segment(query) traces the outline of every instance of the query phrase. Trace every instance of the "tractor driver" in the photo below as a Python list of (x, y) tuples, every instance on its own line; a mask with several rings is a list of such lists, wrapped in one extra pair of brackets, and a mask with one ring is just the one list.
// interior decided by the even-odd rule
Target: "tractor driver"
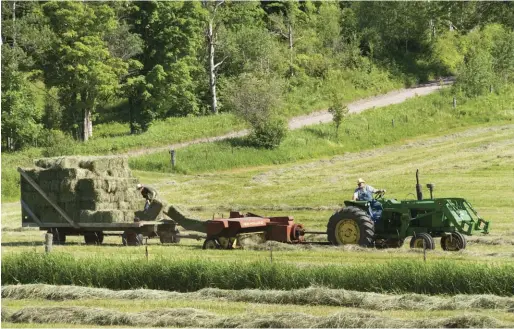
[(136, 185), (137, 190), (141, 192), (141, 194), (146, 200), (144, 208), (145, 213), (149, 207), (151, 202), (155, 199), (157, 195), (157, 191), (151, 187), (140, 184)]
[(376, 189), (371, 186), (366, 184), (364, 180), (360, 177), (357, 181), (358, 188), (356, 189), (355, 189), (352, 200), (359, 201), (371, 201), (373, 198), (373, 193), (382, 193), (387, 191), (384, 189), (380, 190)]

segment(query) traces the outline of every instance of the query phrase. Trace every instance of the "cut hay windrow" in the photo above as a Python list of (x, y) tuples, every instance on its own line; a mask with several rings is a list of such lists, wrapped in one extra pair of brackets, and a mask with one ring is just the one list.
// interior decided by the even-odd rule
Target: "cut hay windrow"
[(28, 253), (4, 255), (2, 259), (2, 284), (22, 284), (41, 283), (59, 285), (76, 285), (120, 290), (141, 288), (187, 292), (208, 288), (233, 289), (265, 289), (288, 290), (306, 288), (314, 286), (335, 289), (342, 289), (383, 293), (391, 292), (398, 293), (443, 294), (492, 294), (502, 296), (512, 296), (514, 283), (514, 265), (489, 263), (485, 264), (472, 262), (430, 261), (426, 263), (421, 261), (405, 260), (392, 261), (387, 263), (373, 264), (310, 266), (298, 266), (288, 263), (220, 261), (210, 261), (198, 258), (185, 260), (179, 260), (163, 256), (148, 260), (144, 258), (119, 259), (99, 258), (87, 258), (75, 259), (72, 255), (57, 253), (48, 254)]
[(7, 312), (4, 321), (16, 323), (62, 323), (101, 326), (168, 327), (222, 328), (385, 328), (482, 328), (503, 327), (507, 326), (493, 317), (473, 314), (465, 314), (443, 318), (430, 318), (410, 320), (402, 320), (363, 311), (346, 310), (326, 316), (316, 316), (295, 312), (265, 314), (253, 312), (229, 316), (222, 316), (202, 310), (187, 308), (162, 309), (140, 312), (124, 312), (99, 308), (75, 307), (26, 307), (11, 314)]
[(383, 294), (317, 287), (289, 290), (262, 290), (254, 289), (232, 290), (225, 290), (214, 288), (205, 288), (196, 292), (186, 293), (144, 289), (124, 290), (119, 291), (102, 288), (96, 288), (76, 286), (60, 286), (40, 284), (2, 286), (1, 295), (3, 299), (43, 299), (55, 301), (60, 301), (86, 299), (169, 300), (223, 300), (236, 302), (271, 304), (314, 305), (349, 307), (380, 311), (389, 310), (454, 310), (497, 309), (508, 310), (514, 308), (514, 297), (503, 297), (492, 295), (475, 295), (431, 296), (416, 294)]

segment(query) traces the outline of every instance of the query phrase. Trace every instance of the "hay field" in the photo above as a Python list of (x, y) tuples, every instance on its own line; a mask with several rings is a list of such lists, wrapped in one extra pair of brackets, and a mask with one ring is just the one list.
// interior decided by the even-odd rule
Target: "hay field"
[[(513, 265), (514, 258), (514, 125), (490, 125), (458, 130), (438, 136), (425, 136), (376, 149), (287, 165), (258, 167), (195, 175), (182, 175), (133, 172), (140, 181), (157, 187), (161, 196), (170, 203), (177, 204), (199, 218), (226, 215), (230, 209), (255, 212), (264, 215), (291, 215), (310, 230), (324, 230), (329, 216), (351, 196), (357, 177), (364, 177), (374, 188), (387, 188), (387, 195), (399, 199), (415, 197), (415, 170), (420, 169), (422, 184), (435, 183), (435, 197), (456, 196), (467, 198), (485, 219), (493, 221), (489, 236), (469, 237), (468, 249), (455, 253), (442, 252), (437, 240), (436, 250), (427, 252), (427, 262), (445, 261), (466, 264)], [(359, 327), (514, 327), (513, 305), (497, 307), (488, 300), (471, 309), (456, 307), (391, 310), (378, 310), (365, 303), (358, 307), (323, 303), (309, 305), (287, 301), (287, 305), (279, 302), (284, 297), (260, 297), (264, 302), (253, 300), (241, 301), (225, 293), (213, 301), (208, 298), (189, 295), (184, 298), (144, 299), (126, 299), (117, 295), (111, 298), (106, 295), (76, 299), (47, 300), (39, 295), (24, 295), (22, 299), (7, 297), (2, 299), (4, 327), (27, 326), (57, 327), (86, 326), (184, 326), (185, 317), (191, 326), (241, 326), (264, 327), (268, 326)], [(356, 247), (294, 246), (273, 244), (273, 261), (280, 264), (311, 265), (385, 264), (390, 261), (417, 261), (423, 258), (422, 252), (410, 250), (406, 246), (395, 250), (369, 250)], [(153, 260), (161, 257), (171, 262), (192, 259), (220, 262), (240, 262), (269, 261), (270, 252), (265, 245), (251, 250), (219, 251), (202, 251), (200, 241), (188, 240), (176, 245), (161, 245), (149, 239), (149, 257)], [(43, 253), (43, 232), (32, 229), (20, 229), (20, 206), (16, 203), (2, 204), (2, 257), (23, 252)], [(95, 257), (106, 259), (145, 259), (145, 247), (122, 247), (120, 237), (106, 237), (104, 246), (84, 246), (81, 237), (70, 237), (68, 245), (54, 247), (55, 252), (73, 256), (77, 259)], [(379, 298), (402, 299), (402, 295), (390, 291)], [(440, 297), (434, 298), (455, 298), (461, 303), (472, 297)], [(445, 305), (458, 305), (455, 301)], [(325, 290), (321, 295), (331, 295)]]

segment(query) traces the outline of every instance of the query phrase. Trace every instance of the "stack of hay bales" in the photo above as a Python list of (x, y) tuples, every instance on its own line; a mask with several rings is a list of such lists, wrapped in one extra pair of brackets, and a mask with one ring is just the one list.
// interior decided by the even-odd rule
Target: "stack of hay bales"
[[(34, 161), (36, 168), (23, 169), (58, 206), (66, 212), (71, 219), (77, 222), (92, 223), (105, 223), (134, 222), (135, 211), (143, 208), (144, 200), (136, 189), (137, 179), (133, 177), (128, 164), (128, 158), (120, 156), (42, 158)], [(68, 222), (21, 176), (21, 198), (41, 221), (48, 223), (63, 223)], [(27, 214), (23, 213), (24, 221)], [(28, 221), (32, 221), (29, 216)]]

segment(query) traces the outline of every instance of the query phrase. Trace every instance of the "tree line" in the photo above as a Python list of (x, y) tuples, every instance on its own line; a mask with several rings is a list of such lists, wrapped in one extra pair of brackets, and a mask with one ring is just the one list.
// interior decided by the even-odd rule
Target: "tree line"
[[(211, 115), (224, 111), (232, 111), (250, 121), (256, 134), (272, 134), (271, 139), (281, 139), (280, 99), (286, 93), (305, 84), (322, 84), (339, 77), (338, 73), (350, 70), (365, 73), (377, 67), (385, 68), (393, 74), (412, 76), (421, 81), (433, 76), (456, 74), (461, 90), (470, 96), (482, 93), (488, 84), (499, 90), (503, 84), (512, 82), (514, 75), (514, 6), (512, 2), (382, 2), (234, 1), (212, 0), (179, 2), (139, 1), (85, 2), (65, 1), (32, 2), (22, 1), (2, 1), (2, 149), (9, 151), (52, 143), (56, 134), (69, 134), (78, 140), (86, 141), (93, 136), (93, 124), (101, 119), (106, 105), (117, 100), (125, 103), (132, 135), (146, 131), (154, 120), (172, 116)], [(265, 141), (261, 146), (272, 147), (276, 144)], [(338, 100), (337, 90), (332, 98)]]

